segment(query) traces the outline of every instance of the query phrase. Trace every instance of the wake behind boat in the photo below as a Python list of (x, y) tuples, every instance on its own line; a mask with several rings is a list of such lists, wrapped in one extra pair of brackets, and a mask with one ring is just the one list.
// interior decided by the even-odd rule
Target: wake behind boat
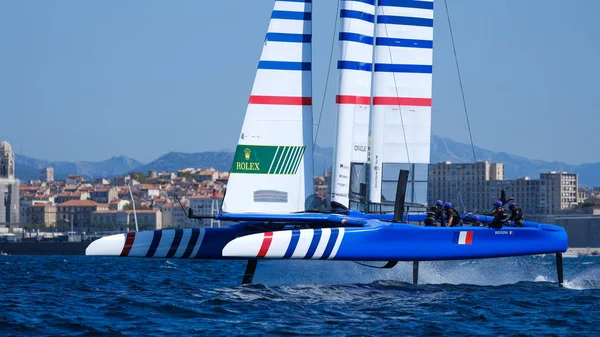
[[(312, 211), (316, 205), (312, 175), (313, 169), (312, 70), (312, 7), (311, 0), (276, 0), (230, 173), (221, 214), (209, 217), (237, 223), (226, 228), (197, 228), (126, 233), (95, 240), (86, 250), (87, 255), (136, 257), (218, 259), (248, 259), (243, 283), (251, 283), (258, 259), (302, 259), (376, 261), (388, 261), (380, 268), (391, 268), (401, 261), (414, 261), (414, 283), (418, 277), (418, 261), (487, 258), (536, 254), (557, 253), (558, 282), (562, 284), (562, 254), (567, 248), (567, 235), (563, 228), (547, 224), (527, 223), (522, 227), (489, 228), (485, 226), (437, 227), (422, 226), (426, 215), (406, 212), (405, 205), (420, 205), (425, 208), (430, 150), (433, 35), (433, 1), (361, 0), (342, 0), (340, 14), (342, 26), (339, 36), (342, 52), (338, 64), (340, 84), (336, 102), (338, 106), (334, 171), (332, 184), (331, 207), (328, 211)], [(386, 200), (393, 200), (393, 214), (373, 214), (368, 211), (384, 208)], [(484, 225), (492, 220), (484, 215), (477, 220)], [(193, 215), (190, 209), (189, 218), (207, 218)]]

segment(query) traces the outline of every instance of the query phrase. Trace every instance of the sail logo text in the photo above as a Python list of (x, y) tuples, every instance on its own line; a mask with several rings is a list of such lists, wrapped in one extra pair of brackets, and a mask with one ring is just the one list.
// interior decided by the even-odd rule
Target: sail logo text
[(260, 169), (259, 164), (261, 163), (255, 162), (236, 162), (236, 170), (245, 171), (259, 171)]
[(498, 235), (512, 235), (513, 233), (513, 231), (504, 231), (500, 230), (502, 231), (495, 231), (495, 234)]

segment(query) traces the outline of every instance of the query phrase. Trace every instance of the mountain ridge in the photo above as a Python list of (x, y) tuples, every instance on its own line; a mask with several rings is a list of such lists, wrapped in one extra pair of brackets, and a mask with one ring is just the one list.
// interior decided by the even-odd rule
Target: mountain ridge
[[(166, 171), (175, 172), (180, 169), (189, 168), (212, 168), (222, 171), (226, 171), (230, 169), (233, 158), (233, 151), (221, 150), (223, 151), (208, 151), (192, 153), (176, 152), (169, 152), (146, 164), (125, 156), (116, 156), (103, 161), (94, 162), (88, 161), (79, 161), (73, 162), (41, 160), (21, 155), (16, 156), (16, 170), (17, 178), (27, 181), (39, 179), (39, 170), (46, 167), (53, 167), (55, 171), (55, 180), (64, 179), (70, 174), (81, 175), (89, 179), (98, 178), (108, 178), (134, 172), (146, 172), (151, 169), (159, 171)], [(579, 185), (584, 186), (595, 186), (600, 185), (600, 163), (589, 163), (576, 165), (559, 162), (549, 162), (541, 160), (533, 160), (503, 152), (497, 152), (475, 147), (475, 154), (478, 161), (500, 162), (505, 164), (505, 179), (513, 179), (527, 176), (538, 179), (539, 173), (554, 171), (567, 171), (579, 174)], [(471, 145), (433, 135), (431, 146), (431, 163), (450, 161), (454, 163), (473, 163), (473, 153)], [(314, 174), (321, 174), (332, 165), (333, 157), (333, 148), (315, 146), (314, 157)]]

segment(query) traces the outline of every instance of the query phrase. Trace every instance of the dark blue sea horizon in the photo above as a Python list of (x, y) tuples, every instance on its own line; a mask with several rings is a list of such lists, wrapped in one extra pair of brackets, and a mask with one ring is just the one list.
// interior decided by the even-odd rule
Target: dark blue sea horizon
[(412, 264), (403, 262), (390, 271), (367, 268), (351, 262), (319, 261), (260, 261), (253, 285), (240, 286), (245, 265), (244, 261), (220, 261), (89, 257), (81, 256), (0, 256), (0, 336), (188, 336), (193, 335), (234, 336), (293, 335), (304, 336), (421, 336), (426, 335), (447, 336), (470, 335), (541, 336), (594, 335), (598, 333), (600, 289), (600, 257), (565, 258), (565, 288), (558, 289), (553, 255), (542, 257), (526, 257), (463, 261), (421, 262), (420, 285), (412, 285)]

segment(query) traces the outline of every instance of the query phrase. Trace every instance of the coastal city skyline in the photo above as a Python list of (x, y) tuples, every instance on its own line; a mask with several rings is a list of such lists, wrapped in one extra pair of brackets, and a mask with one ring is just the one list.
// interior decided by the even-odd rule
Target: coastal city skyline
[[(6, 51), (0, 70), (4, 75), (0, 81), (0, 137), (9, 139), (17, 153), (48, 160), (97, 161), (121, 154), (146, 163), (169, 151), (192, 152), (232, 149), (237, 140), (261, 47), (272, 1), (199, 4), (195, 2), (165, 3), (123, 3), (116, 7), (100, 3), (84, 5), (69, 1), (28, 6), (25, 1), (0, 3), (0, 32)], [(594, 39), (600, 28), (592, 16), (600, 4), (587, 0), (585, 12), (557, 1), (520, 3), (518, 11), (509, 3), (467, 1), (461, 2), (448, 1), (471, 121), (475, 146), (534, 159), (575, 163), (600, 161), (600, 151), (591, 151), (581, 144), (587, 141), (600, 121), (600, 115), (593, 113), (599, 99), (593, 92), (593, 82), (600, 74), (600, 67), (593, 60), (600, 46)], [(438, 1), (435, 24), (433, 133), (463, 142), (469, 142), (443, 3)], [(336, 11), (334, 1), (314, 4), (314, 117), (318, 118), (324, 87)], [(323, 119), (317, 145), (332, 147), (337, 72), (333, 69), (325, 99)], [(567, 39), (577, 46), (576, 54), (569, 48), (558, 48), (555, 42)], [(229, 13), (226, 26), (213, 13)], [(219, 34), (204, 34), (215, 26), (219, 27)], [(497, 128), (499, 134), (490, 136), (489, 128)], [(338, 51), (334, 50), (332, 64), (338, 57)]]

